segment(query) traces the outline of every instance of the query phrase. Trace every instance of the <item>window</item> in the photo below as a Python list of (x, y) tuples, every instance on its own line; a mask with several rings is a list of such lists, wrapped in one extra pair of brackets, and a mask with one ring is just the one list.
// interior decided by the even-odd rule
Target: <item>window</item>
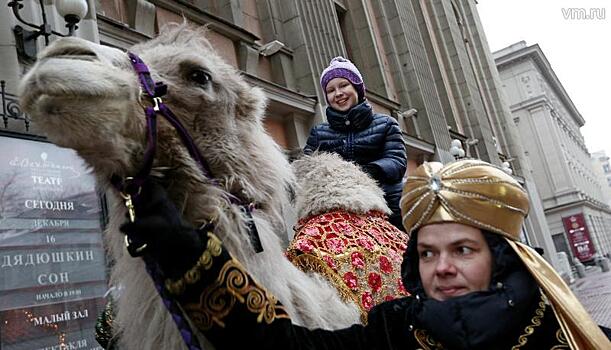
[(335, 6), (336, 11), (341, 32), (342, 37), (346, 50), (347, 58), (353, 60), (353, 50), (349, 38), (348, 33), (352, 30), (349, 28), (349, 24), (347, 18), (347, 10), (340, 5), (336, 3)]

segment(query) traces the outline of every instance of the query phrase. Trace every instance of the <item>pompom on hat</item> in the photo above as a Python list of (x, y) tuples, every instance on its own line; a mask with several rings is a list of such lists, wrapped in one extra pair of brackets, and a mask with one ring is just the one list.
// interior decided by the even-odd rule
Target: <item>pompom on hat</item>
[(479, 160), (462, 160), (444, 165), (437, 162), (425, 163), (416, 169), (412, 175), (407, 178), (400, 203), (403, 223), (407, 233), (414, 239), (418, 229), (426, 225), (450, 222), (463, 224), (501, 235), (512, 248), (534, 278), (552, 306), (554, 313), (571, 349), (611, 349), (609, 341), (563, 280), (549, 263), (532, 248), (520, 242), (521, 227), (529, 210), (528, 194), (517, 181), (498, 167)]
[(365, 87), (361, 73), (355, 65), (349, 60), (341, 56), (339, 56), (332, 59), (328, 67), (324, 69), (321, 75), (320, 82), (324, 94), (325, 92), (328, 82), (335, 78), (346, 78), (355, 88), (358, 95), (359, 101), (363, 101), (365, 94)]

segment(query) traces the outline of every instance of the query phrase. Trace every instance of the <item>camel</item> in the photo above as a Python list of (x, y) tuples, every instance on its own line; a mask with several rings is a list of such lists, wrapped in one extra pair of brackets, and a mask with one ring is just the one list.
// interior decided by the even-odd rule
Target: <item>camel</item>
[[(358, 306), (343, 300), (334, 287), (318, 275), (303, 273), (284, 256), (283, 237), (286, 232), (281, 210), (288, 202), (287, 190), (294, 186), (295, 180), (289, 164), (279, 147), (264, 129), (262, 122), (266, 101), (263, 91), (246, 83), (237, 70), (223, 61), (206, 38), (204, 29), (175, 24), (167, 26), (155, 39), (134, 46), (130, 50), (143, 59), (150, 69), (153, 79), (167, 83), (168, 93), (162, 99), (186, 128), (209, 165), (213, 180), (204, 176), (168, 122), (160, 118), (158, 125), (158, 142), (151, 175), (161, 183), (186, 220), (196, 227), (213, 220), (215, 231), (231, 254), (242, 263), (253, 276), (282, 302), (294, 323), (311, 328), (338, 329), (360, 322)], [(91, 168), (99, 187), (109, 195), (109, 224), (105, 233), (105, 241), (112, 259), (111, 284), (122, 288), (117, 304), (113, 332), (121, 336), (119, 344), (120, 349), (186, 349), (177, 329), (146, 272), (143, 261), (127, 254), (119, 226), (126, 221), (126, 209), (121, 198), (109, 181), (113, 175), (123, 178), (134, 175), (142, 165), (146, 141), (146, 127), (140, 83), (125, 52), (76, 38), (64, 38), (56, 41), (40, 54), (39, 60), (23, 79), (20, 86), (21, 104), (50, 141), (60, 146), (74, 149)], [(247, 234), (247, 218), (237, 205), (228, 200), (229, 194), (257, 207), (252, 213), (264, 251), (256, 253)]]
[(359, 166), (354, 163), (343, 160), (339, 155), (331, 153), (316, 153), (311, 156), (305, 156), (292, 163), (297, 182), (295, 197), (298, 220), (295, 235), (287, 250), (287, 258), (304, 271), (321, 274), (335, 286), (344, 299), (354, 302), (360, 309), (363, 322), (367, 321), (367, 312), (374, 306), (382, 302), (409, 295), (401, 282), (400, 271), (408, 236), (388, 222), (387, 217), (391, 212), (384, 198), (384, 193), (374, 180), (364, 173)]

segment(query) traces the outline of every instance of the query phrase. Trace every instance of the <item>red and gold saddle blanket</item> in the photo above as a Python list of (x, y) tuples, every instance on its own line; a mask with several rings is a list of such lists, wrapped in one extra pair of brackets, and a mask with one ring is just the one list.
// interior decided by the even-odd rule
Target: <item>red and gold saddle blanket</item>
[(402, 284), (400, 272), (403, 256), (409, 236), (389, 223), (385, 214), (375, 211), (362, 215), (356, 214), (343, 210), (339, 210), (302, 219), (296, 224), (295, 235), (288, 248), (286, 255), (297, 267), (306, 272), (318, 272), (331, 282), (345, 300), (353, 301), (359, 306), (363, 320), (366, 321), (367, 312), (374, 306), (382, 302), (409, 295)]

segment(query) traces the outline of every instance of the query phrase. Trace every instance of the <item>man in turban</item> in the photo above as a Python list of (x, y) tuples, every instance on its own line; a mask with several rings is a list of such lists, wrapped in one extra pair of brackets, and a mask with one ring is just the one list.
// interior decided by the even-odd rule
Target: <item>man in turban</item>
[(520, 230), (529, 208), (527, 194), (517, 181), (497, 167), (478, 160), (463, 160), (444, 166), (439, 163), (424, 163), (407, 179), (400, 204), (405, 228), (411, 235), (402, 268), (403, 283), (413, 295), (383, 303), (370, 310), (367, 324), (334, 331), (306, 329), (292, 324), (282, 305), (250, 276), (240, 264), (229, 255), (213, 232), (202, 235), (183, 222), (177, 223), (178, 213), (160, 188), (144, 189), (144, 194), (152, 196), (136, 211), (140, 218), (122, 228), (131, 239), (148, 242), (147, 254), (158, 261), (161, 269), (170, 276), (165, 287), (174, 295), (194, 324), (219, 349), (233, 349), (247, 344), (260, 349), (569, 349), (611, 349), (608, 338), (594, 322), (563, 281), (545, 260), (532, 249), (519, 241)]

